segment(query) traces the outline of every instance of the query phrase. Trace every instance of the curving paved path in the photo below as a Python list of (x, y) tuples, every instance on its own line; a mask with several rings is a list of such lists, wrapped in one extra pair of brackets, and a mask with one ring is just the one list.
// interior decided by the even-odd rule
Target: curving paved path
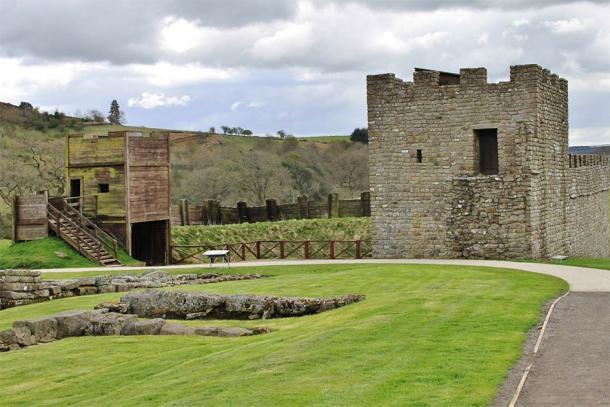
[[(571, 291), (586, 292), (610, 292), (610, 270), (606, 270), (551, 264), (485, 260), (448, 260), (426, 259), (355, 259), (353, 260), (288, 260), (254, 261), (232, 263), (231, 268), (244, 267), (290, 265), (327, 264), (417, 264), (481, 266), (516, 269), (555, 276), (563, 279), (569, 283)], [(38, 271), (49, 272), (58, 272), (109, 271), (108, 267), (94, 267), (90, 268), (56, 269), (41, 269)], [(155, 269), (184, 269), (202, 267), (209, 267), (209, 263), (201, 264), (178, 265), (153, 267)], [(135, 271), (143, 269), (143, 267), (118, 267), (111, 270)], [(227, 266), (218, 263), (213, 265), (213, 269)]]

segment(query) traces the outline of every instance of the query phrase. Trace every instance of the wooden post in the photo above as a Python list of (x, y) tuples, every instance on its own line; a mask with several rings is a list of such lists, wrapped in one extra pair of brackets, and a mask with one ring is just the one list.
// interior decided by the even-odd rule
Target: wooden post
[(309, 260), (310, 256), (309, 254), (310, 252), (309, 248), (310, 250), (309, 243), (311, 243), (307, 240), (305, 241), (304, 242), (304, 258)]
[(213, 225), (222, 223), (220, 208), (219, 202), (215, 200), (208, 200), (207, 203), (207, 208), (209, 223)]
[(334, 255), (335, 249), (335, 241), (331, 240), (330, 242), (329, 240), (329, 255), (330, 259), (334, 259), (335, 257), (335, 253)]
[(337, 193), (332, 193), (328, 195), (328, 218), (338, 218), (339, 216), (339, 197)]
[(356, 259), (361, 259), (361, 241), (359, 240), (358, 239), (355, 243), (355, 255)]
[(285, 257), (285, 242), (286, 241), (282, 240), (280, 242), (280, 259), (284, 259)]
[(184, 219), (185, 223), (187, 226), (190, 225), (190, 220), (189, 207), (188, 200), (186, 199), (182, 199), (184, 200), (181, 200), (183, 204), (184, 215)]
[(270, 221), (277, 221), (279, 217), (278, 214), (278, 210), (277, 201), (274, 199), (267, 199), (266, 202), (267, 215), (267, 219)]
[(201, 214), (202, 223), (203, 225), (207, 225), (210, 223), (209, 220), (209, 216), (208, 207), (205, 202), (203, 204), (202, 202), (201, 209), (202, 207)]
[(19, 198), (16, 194), (13, 198), (12, 203), (12, 239), (13, 243), (17, 242), (17, 232), (18, 216)]
[(309, 214), (308, 197), (306, 196), (301, 196), (297, 198), (298, 210), (298, 215), (300, 219), (309, 219)]
[(368, 192), (362, 192), (360, 198), (361, 212), (361, 216), (365, 217), (369, 217), (371, 216), (370, 205), (370, 192), (366, 191)]
[(260, 241), (256, 241), (256, 257), (257, 259), (261, 259), (261, 243)]
[(185, 200), (181, 199), (179, 205), (180, 224), (181, 226), (185, 226), (186, 225), (186, 221), (184, 207), (184, 201)]
[(241, 201), (237, 203), (237, 209), (238, 213), (239, 223), (245, 223), (249, 222), (248, 210), (246, 202)]
[(247, 255), (246, 248), (246, 243), (244, 242), (242, 242), (241, 245), (242, 260), (245, 261), (246, 259), (246, 253)]

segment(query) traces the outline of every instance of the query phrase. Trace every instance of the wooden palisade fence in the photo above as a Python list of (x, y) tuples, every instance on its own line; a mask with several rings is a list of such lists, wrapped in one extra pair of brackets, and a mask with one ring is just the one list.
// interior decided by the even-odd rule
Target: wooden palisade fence
[(341, 200), (337, 194), (329, 194), (327, 200), (321, 201), (311, 201), (305, 196), (299, 197), (296, 203), (284, 204), (278, 204), (275, 199), (268, 199), (265, 206), (249, 207), (246, 202), (239, 202), (233, 207), (221, 207), (217, 200), (209, 200), (200, 205), (193, 205), (183, 198), (178, 205), (172, 205), (171, 212), (171, 218), (172, 224), (182, 226), (197, 225), (249, 223), (295, 219), (309, 219), (370, 216), (370, 192), (362, 192), (359, 199)]
[(219, 249), (229, 250), (231, 261), (239, 261), (273, 259), (357, 259), (371, 257), (371, 247), (369, 242), (359, 240), (349, 241), (332, 240), (328, 241), (315, 241), (311, 240), (297, 241), (280, 240), (278, 241), (261, 241), (214, 245), (171, 245), (171, 252), (172, 263), (182, 263), (195, 261), (206, 262), (203, 253), (208, 250)]

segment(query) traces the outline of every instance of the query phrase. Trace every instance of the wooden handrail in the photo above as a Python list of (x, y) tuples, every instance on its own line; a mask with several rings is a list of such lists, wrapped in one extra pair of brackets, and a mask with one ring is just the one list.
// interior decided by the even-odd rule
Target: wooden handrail
[(83, 250), (82, 246), (80, 233), (87, 236), (94, 241), (98, 241), (97, 252), (97, 256), (91, 255), (94, 259), (98, 261), (101, 259), (101, 255), (102, 241), (94, 236), (87, 230), (73, 221), (67, 216), (52, 205), (47, 203), (47, 210), (51, 215), (55, 217), (56, 224), (58, 236), (63, 239), (69, 238), (66, 234), (62, 237), (61, 230), (62, 222), (70, 224), (76, 229), (76, 241), (73, 243), (77, 245), (78, 251), (83, 254), (88, 254), (87, 251)]
[[(105, 243), (106, 249), (113, 254), (115, 258), (118, 258), (118, 239), (106, 232), (85, 216), (81, 213), (68, 205), (66, 207), (66, 211), (77, 216), (80, 224), (90, 228), (94, 230), (95, 236), (103, 243)], [(105, 238), (107, 241), (103, 242)]]

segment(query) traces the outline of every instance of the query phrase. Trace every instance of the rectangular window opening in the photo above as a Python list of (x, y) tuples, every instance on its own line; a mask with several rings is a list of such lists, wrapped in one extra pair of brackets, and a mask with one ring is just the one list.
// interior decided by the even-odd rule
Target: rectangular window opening
[(422, 163), (423, 161), (423, 156), (422, 151), (423, 150), (419, 149), (417, 151), (417, 163)]
[(109, 191), (109, 184), (105, 183), (102, 183), (98, 184), (98, 192), (101, 193), (108, 193)]
[(499, 171), (498, 158), (498, 144), (497, 129), (484, 129), (480, 130), (474, 130), (478, 140), (479, 150), (479, 170), (482, 175), (497, 175)]

